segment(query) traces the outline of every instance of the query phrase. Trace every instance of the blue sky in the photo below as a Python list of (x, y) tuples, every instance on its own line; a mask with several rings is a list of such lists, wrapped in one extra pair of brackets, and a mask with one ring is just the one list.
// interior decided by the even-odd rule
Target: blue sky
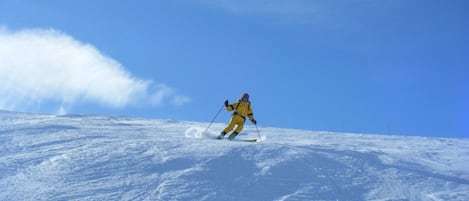
[[(463, 0), (441, 1), (373, 0), (339, 1), (280, 0), (276, 1), (254, 0), (214, 0), (108, 1), (52, 1), (2, 0), (0, 4), (0, 63), (0, 109), (37, 112), (123, 115), (148, 118), (164, 118), (197, 121), (210, 121), (226, 99), (234, 101), (245, 92), (250, 93), (255, 116), (260, 126), (264, 126), (345, 132), (452, 137), (469, 137), (469, 2)], [(230, 115), (224, 111), (216, 122), (228, 122)]]

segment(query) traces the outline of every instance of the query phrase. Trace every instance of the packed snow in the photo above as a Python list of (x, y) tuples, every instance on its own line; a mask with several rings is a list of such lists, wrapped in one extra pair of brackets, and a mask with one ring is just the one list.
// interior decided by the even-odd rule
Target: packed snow
[[(295, 200), (363, 200), (398, 201), (411, 200), (426, 201), (469, 200), (469, 139), (441, 138), (338, 133), (263, 127), (259, 126), (259, 132), (248, 123), (242, 133), (233, 141), (214, 139), (226, 123), (214, 123), (206, 133), (207, 123), (170, 120), (141, 119), (116, 116), (76, 115), (56, 115), (34, 114), (0, 111), (0, 200), (225, 200), (276, 200), (280, 201)], [(260, 134), (261, 139), (256, 143), (240, 141), (244, 139), (258, 139)]]

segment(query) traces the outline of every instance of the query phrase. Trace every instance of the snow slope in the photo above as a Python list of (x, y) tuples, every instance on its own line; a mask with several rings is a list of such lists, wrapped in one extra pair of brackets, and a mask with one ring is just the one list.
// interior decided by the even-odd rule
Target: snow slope
[[(204, 133), (207, 123), (127, 118), (122, 117), (72, 115), (60, 116), (0, 111), (0, 200), (394, 200), (458, 200), (469, 201), (469, 139), (456, 139), (350, 134), (259, 127), (263, 141), (255, 143), (212, 139), (226, 124), (214, 124), (208, 132)], [(244, 131), (237, 139), (250, 139), (258, 137), (255, 128), (247, 125)]]

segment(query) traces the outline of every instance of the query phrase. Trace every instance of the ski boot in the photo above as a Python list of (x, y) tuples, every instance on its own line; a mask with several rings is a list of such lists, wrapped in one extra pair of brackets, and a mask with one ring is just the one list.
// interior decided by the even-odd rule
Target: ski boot
[(217, 138), (218, 139), (223, 139), (226, 133), (225, 133), (223, 130)]
[(239, 133), (238, 132), (234, 132), (228, 137), (228, 141), (229, 139), (230, 141), (236, 137)]

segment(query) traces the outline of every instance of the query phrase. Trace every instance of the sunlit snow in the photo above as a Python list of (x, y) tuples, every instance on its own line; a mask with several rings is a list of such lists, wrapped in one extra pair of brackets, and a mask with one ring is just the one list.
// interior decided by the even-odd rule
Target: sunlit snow
[(262, 141), (254, 143), (238, 140), (259, 138), (254, 126), (247, 125), (242, 133), (233, 141), (213, 139), (226, 124), (217, 122), (205, 133), (208, 123), (170, 120), (158, 120), (108, 116), (67, 115), (63, 116), (20, 113), (0, 111), (0, 200), (251, 200), (432, 200), (436, 201), (456, 200), (469, 201), (469, 139), (439, 138), (352, 134), (273, 128), (258, 126)]

